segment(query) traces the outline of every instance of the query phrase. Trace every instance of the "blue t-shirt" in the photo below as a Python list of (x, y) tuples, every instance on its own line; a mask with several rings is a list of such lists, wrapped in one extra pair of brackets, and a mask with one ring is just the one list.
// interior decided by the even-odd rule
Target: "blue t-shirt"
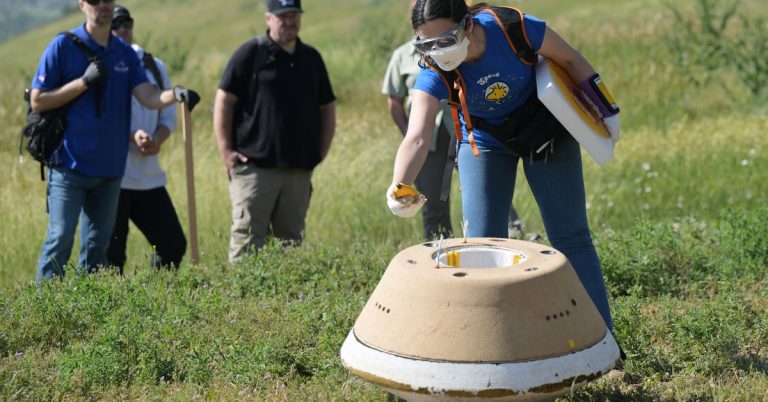
[[(536, 90), (534, 67), (523, 63), (514, 52), (507, 41), (503, 28), (499, 26), (491, 14), (479, 13), (473, 17), (473, 23), (485, 29), (486, 39), (485, 53), (479, 61), (462, 63), (458, 68), (466, 83), (466, 100), (470, 115), (479, 117), (493, 124), (500, 124), (504, 118), (524, 103)], [(443, 80), (435, 71), (425, 68), (420, 73), (413, 88), (425, 92), (441, 100), (448, 98), (448, 90)], [(541, 46), (546, 28), (546, 23), (542, 20), (525, 14), (524, 19), (526, 34), (534, 51), (538, 51)], [(488, 133), (474, 127), (473, 136), (477, 144), (490, 148), (503, 148), (505, 147)], [(464, 141), (468, 138), (462, 113), (460, 113)]]
[[(84, 24), (72, 31), (84, 41), (104, 64), (108, 75), (100, 85), (89, 89), (73, 101), (67, 114), (67, 126), (62, 147), (53, 157), (56, 164), (94, 177), (121, 177), (124, 171), (130, 137), (131, 99), (133, 88), (148, 80), (135, 51), (127, 44), (111, 34), (107, 47), (101, 46), (90, 37)], [(59, 34), (47, 47), (41, 58), (31, 87), (43, 91), (54, 90), (82, 76), (89, 63), (85, 55), (71, 39)], [(101, 101), (101, 117), (97, 116), (96, 99)], [(96, 90), (101, 90), (101, 97), (96, 96)]]

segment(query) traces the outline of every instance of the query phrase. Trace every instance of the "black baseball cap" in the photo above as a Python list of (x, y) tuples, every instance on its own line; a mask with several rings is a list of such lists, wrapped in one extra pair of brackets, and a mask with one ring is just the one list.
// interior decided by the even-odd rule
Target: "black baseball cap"
[(279, 15), (288, 12), (303, 12), (301, 5), (301, 0), (267, 0), (267, 11), (272, 14)]
[(113, 12), (113, 21), (115, 20), (122, 19), (133, 20), (128, 9), (122, 6), (118, 5), (116, 5)]

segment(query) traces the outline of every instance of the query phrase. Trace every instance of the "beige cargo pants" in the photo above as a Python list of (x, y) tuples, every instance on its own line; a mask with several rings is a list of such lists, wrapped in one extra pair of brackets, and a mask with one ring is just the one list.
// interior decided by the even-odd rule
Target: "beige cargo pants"
[(232, 206), (232, 222), (229, 255), (229, 262), (233, 263), (239, 260), (244, 254), (258, 251), (265, 243), (270, 234), (277, 239), (297, 245), (301, 244), (311, 193), (311, 171), (287, 168), (263, 168), (250, 164), (237, 164), (232, 168), (229, 189)]

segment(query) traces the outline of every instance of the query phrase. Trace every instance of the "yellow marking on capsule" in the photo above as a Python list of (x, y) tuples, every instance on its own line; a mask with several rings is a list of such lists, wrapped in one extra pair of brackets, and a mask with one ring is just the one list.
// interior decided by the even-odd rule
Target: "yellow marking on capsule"
[(448, 252), (446, 255), (447, 259), (447, 263), (448, 265), (456, 267), (460, 265), (460, 253), (458, 252)]
[(516, 255), (513, 256), (513, 265), (516, 265), (520, 263), (521, 257), (521, 256), (516, 254)]
[(576, 344), (575, 346), (575, 341), (573, 340), (569, 340), (568, 342), (568, 346), (571, 348), (575, 348)]

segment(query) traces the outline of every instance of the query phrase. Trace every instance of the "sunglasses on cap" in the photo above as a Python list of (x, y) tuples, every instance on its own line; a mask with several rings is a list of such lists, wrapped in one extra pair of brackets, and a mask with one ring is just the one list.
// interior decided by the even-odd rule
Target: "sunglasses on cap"
[(116, 0), (86, 0), (87, 3), (92, 6), (96, 6), (100, 4), (101, 3), (110, 4), (108, 3), (112, 3)]
[(413, 38), (412, 43), (415, 48), (419, 53), (427, 55), (431, 52), (456, 45), (463, 39), (464, 29), (468, 16), (461, 21), (456, 29), (452, 30), (431, 38), (421, 39), (417, 36)]
[(134, 23), (133, 19), (123, 18), (119, 19), (113, 20), (111, 29), (113, 30), (117, 30), (122, 28), (131, 29), (133, 28), (134, 24)]

